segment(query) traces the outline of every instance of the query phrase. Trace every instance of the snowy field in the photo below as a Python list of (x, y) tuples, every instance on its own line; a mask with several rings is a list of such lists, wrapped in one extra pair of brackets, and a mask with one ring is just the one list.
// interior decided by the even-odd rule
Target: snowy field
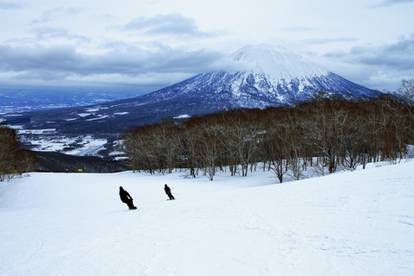
[[(95, 138), (90, 135), (83, 135), (71, 137), (67, 137), (60, 135), (42, 135), (46, 130), (36, 130), (33, 134), (32, 130), (19, 130), (19, 134), (24, 135), (20, 137), (24, 144), (29, 146), (32, 150), (39, 151), (50, 151), (63, 153), (71, 155), (86, 156), (99, 156), (99, 151), (104, 150), (108, 140), (104, 139)], [(24, 134), (30, 134), (30, 137), (25, 137)]]
[[(211, 184), (206, 178), (185, 178), (179, 173), (162, 176), (139, 175), (130, 173), (110, 174), (53, 174), (35, 173), (8, 183), (0, 183), (0, 275), (236, 275), (414, 275), (414, 162), (373, 168), (365, 171), (347, 172), (278, 185), (273, 175), (260, 173), (245, 178), (220, 176)], [(119, 201), (118, 188), (121, 184), (134, 197), (138, 210), (130, 211)], [(162, 188), (165, 183), (169, 183), (177, 200), (168, 202)]]

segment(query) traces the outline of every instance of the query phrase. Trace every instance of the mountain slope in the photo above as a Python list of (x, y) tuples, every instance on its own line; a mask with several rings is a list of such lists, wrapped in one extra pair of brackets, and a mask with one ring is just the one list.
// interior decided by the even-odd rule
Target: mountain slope
[[(312, 99), (321, 92), (326, 92), (330, 95), (341, 97), (351, 100), (366, 99), (378, 96), (380, 93), (351, 82), (331, 72), (327, 71), (297, 55), (283, 48), (275, 48), (265, 45), (243, 47), (232, 55), (226, 71), (218, 71), (203, 73), (184, 81), (136, 99), (142, 104), (172, 100), (179, 96), (181, 101), (190, 103), (200, 99), (216, 111), (222, 109), (224, 104), (227, 109), (236, 108), (263, 108), (271, 106), (291, 105)], [(134, 104), (133, 100), (126, 100), (125, 104)], [(204, 106), (199, 106), (202, 110)]]
[(134, 98), (101, 104), (84, 108), (73, 108), (30, 113), (26, 114), (31, 122), (25, 125), (25, 128), (55, 129), (61, 133), (77, 134), (82, 133), (119, 134), (131, 127), (146, 124), (158, 122), (163, 119), (186, 115), (192, 116), (239, 108), (261, 108), (292, 105), (302, 102), (311, 100), (323, 93), (323, 97), (339, 97), (351, 100), (368, 99), (378, 97), (381, 93), (356, 84), (307, 61), (303, 58), (285, 49), (271, 47), (264, 45), (244, 47), (232, 55), (227, 63), (225, 70), (202, 73), (184, 81), (146, 95)]
[[(275, 186), (275, 176), (259, 171), (248, 177), (219, 176), (212, 184), (207, 178), (182, 178), (183, 172), (167, 175), (153, 176), (129, 173), (109, 174), (51, 174), (37, 173), (0, 185), (0, 257), (0, 275), (194, 275), (258, 275), (262, 276), (273, 275), (414, 275), (414, 162), (409, 162), (361, 171), (340, 173)], [(138, 211), (130, 211), (120, 202), (118, 194), (119, 184), (129, 191), (138, 207)], [(165, 182), (173, 188), (177, 201), (167, 201), (162, 188)]]

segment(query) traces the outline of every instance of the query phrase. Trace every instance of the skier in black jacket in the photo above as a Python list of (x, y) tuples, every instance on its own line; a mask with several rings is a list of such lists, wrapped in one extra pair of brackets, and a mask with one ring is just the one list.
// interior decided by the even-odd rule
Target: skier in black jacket
[(175, 200), (175, 199), (171, 192), (171, 188), (166, 184), (165, 183), (164, 190), (165, 192), (168, 196), (170, 200)]
[(123, 203), (127, 204), (127, 205), (130, 210), (135, 209), (137, 209), (137, 207), (135, 207), (133, 203), (133, 199), (130, 195), (126, 190), (125, 191), (121, 185), (119, 188), (119, 192), (120, 198)]

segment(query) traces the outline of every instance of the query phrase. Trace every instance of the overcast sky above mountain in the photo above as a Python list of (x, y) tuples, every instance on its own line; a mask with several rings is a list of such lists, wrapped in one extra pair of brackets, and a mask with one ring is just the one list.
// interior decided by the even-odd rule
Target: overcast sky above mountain
[(2, 23), (0, 30), (0, 83), (71, 85), (76, 84), (135, 84), (140, 87), (162, 86), (176, 82), (197, 73), (216, 69), (222, 67), (222, 57), (244, 45), (262, 43), (283, 45), (305, 55), (329, 70), (338, 73), (351, 80), (372, 88), (383, 89), (395, 89), (402, 78), (414, 77), (414, 25), (411, 20), (414, 10), (414, 0), (262, 0), (249, 1), (237, 0), (120, 0), (114, 1), (82, 0), (0, 0), (0, 16)]

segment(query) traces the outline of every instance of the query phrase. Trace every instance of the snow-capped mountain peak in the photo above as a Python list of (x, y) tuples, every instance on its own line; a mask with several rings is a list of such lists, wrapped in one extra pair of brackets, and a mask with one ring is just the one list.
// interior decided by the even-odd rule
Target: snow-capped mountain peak
[(263, 73), (273, 79), (280, 79), (289, 80), (297, 78), (309, 78), (328, 74), (328, 71), (317, 65), (307, 60), (303, 57), (288, 49), (282, 46), (273, 46), (265, 44), (261, 44), (259, 45), (249, 45), (241, 48), (231, 55), (231, 59), (233, 62), (233, 66), (247, 72)]
[[(371, 99), (383, 94), (352, 82), (336, 74), (325, 70), (290, 51), (281, 47), (271, 47), (264, 45), (243, 47), (232, 55), (233, 65), (223, 69), (199, 74), (180, 82), (151, 93), (135, 98), (122, 100), (89, 107), (85, 109), (65, 110), (65, 115), (59, 110), (51, 116), (50, 111), (42, 113), (32, 114), (27, 128), (63, 129), (67, 132), (73, 132), (78, 133), (81, 129), (86, 133), (95, 132), (114, 133), (121, 133), (131, 127), (147, 124), (156, 123), (167, 118), (182, 119), (183, 116), (188, 117), (241, 108), (262, 108), (282, 106), (290, 106), (303, 102), (310, 101), (318, 97), (332, 97), (355, 101)], [(50, 122), (50, 117), (61, 118), (55, 122)]]

